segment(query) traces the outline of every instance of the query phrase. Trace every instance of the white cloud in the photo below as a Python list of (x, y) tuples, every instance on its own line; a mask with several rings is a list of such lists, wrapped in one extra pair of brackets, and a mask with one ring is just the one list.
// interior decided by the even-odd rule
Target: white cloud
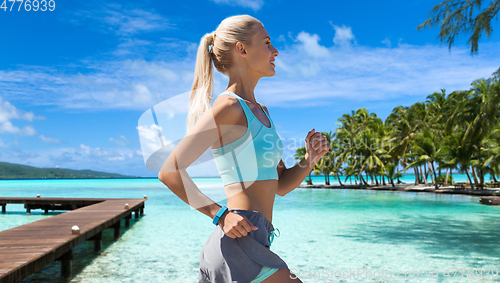
[(97, 21), (100, 25), (98, 30), (106, 33), (111, 31), (120, 36), (129, 36), (143, 32), (157, 31), (164, 30), (168, 28), (174, 28), (175, 26), (162, 16), (152, 11), (148, 11), (132, 7), (123, 7), (119, 4), (113, 3), (108, 3), (108, 4), (93, 10), (81, 10), (68, 15), (66, 20), (74, 24), (81, 25), (88, 24), (85, 22), (90, 21), (92, 26)]
[(126, 152), (112, 148), (106, 149), (108, 148), (102, 149), (98, 147), (94, 148), (83, 144), (79, 144), (81, 145), (75, 149), (73, 153), (75, 158), (77, 156), (87, 160), (91, 160), (100, 163), (110, 161), (124, 161), (131, 152)]
[[(142, 110), (162, 101), (167, 98), (185, 92), (188, 85), (192, 83), (193, 77), (193, 71), (189, 62), (171, 62), (157, 61), (149, 62), (142, 59), (105, 62), (86, 62), (80, 67), (93, 70), (86, 74), (79, 73), (71, 74), (56, 71), (50, 68), (26, 67), (22, 70), (14, 71), (8, 71), (0, 70), (0, 88), (4, 89), (4, 96), (10, 100), (23, 100), (26, 104), (29, 100), (32, 105), (54, 105), (62, 108), (95, 110), (100, 109), (131, 109)], [(3, 116), (0, 110), (0, 121)], [(48, 85), (49, 87), (41, 88)]]
[(130, 145), (131, 143), (125, 136), (121, 135), (119, 135), (119, 136), (115, 138), (111, 137), (110, 136), (109, 141), (117, 145), (122, 147), (126, 147)]
[(154, 95), (152, 95), (148, 88), (142, 84), (137, 84), (133, 85), (133, 96), (132, 94), (134, 104), (147, 105), (152, 105), (154, 102)]
[(7, 101), (4, 101), (0, 96), (0, 133), (6, 133), (26, 135), (34, 135), (36, 132), (32, 126), (28, 125), (22, 128), (17, 127), (12, 124), (11, 120), (15, 119), (26, 120), (31, 122), (35, 119), (43, 119), (45, 118), (40, 116), (36, 116), (31, 112), (25, 112), (16, 108), (16, 107)]
[(28, 136), (34, 135), (36, 134), (36, 130), (30, 125), (26, 125), (28, 126), (23, 127), (20, 132), (21, 135), (30, 135)]
[(340, 26), (334, 25), (330, 20), (330, 23), (335, 30), (335, 35), (333, 39), (334, 44), (338, 46), (341, 46), (346, 47), (351, 45), (351, 43), (357, 44), (356, 43), (355, 38), (352, 32), (351, 27), (347, 27), (344, 25)]
[(20, 131), (21, 130), (17, 127), (13, 126), (13, 124), (9, 121), (7, 121), (0, 124), (0, 133), (19, 133)]
[(169, 146), (168, 150), (172, 150), (174, 147), (171, 140), (167, 139), (162, 133), (162, 127), (153, 124), (149, 126), (147, 125), (141, 125), (137, 126), (138, 134), (139, 132), (139, 137), (141, 142), (142, 156), (144, 156), (144, 162), (154, 153), (165, 146)]
[[(138, 9), (134, 9), (129, 11), (125, 13), (115, 10), (110, 9), (105, 11), (108, 15), (103, 18), (104, 22), (105, 22), (111, 26), (115, 26), (118, 33), (128, 35), (137, 33), (143, 31), (162, 30), (166, 28), (169, 24), (160, 15), (146, 11)], [(120, 8), (119, 6), (116, 8)]]
[(57, 144), (62, 142), (58, 139), (47, 137), (42, 134), (42, 135), (39, 136), (39, 139), (46, 143), (52, 143)]
[(234, 6), (240, 6), (245, 8), (249, 8), (255, 11), (259, 10), (262, 6), (263, 6), (264, 2), (263, 0), (211, 0), (214, 2), (218, 4), (224, 4)]
[[(127, 175), (156, 177), (159, 172), (146, 168), (143, 158), (143, 153), (140, 149), (132, 148), (95, 148), (85, 144), (81, 144), (75, 147), (53, 148), (47, 148), (36, 150), (28, 150), (12, 147), (7, 150), (0, 151), (0, 159), (11, 163), (24, 164), (37, 167), (54, 167), (74, 169), (88, 169), (98, 171), (123, 174)], [(190, 166), (187, 171), (189, 175), (193, 177), (210, 176), (219, 176), (213, 159), (209, 161), (213, 163), (204, 163)], [(5, 147), (2, 141), (0, 138), (0, 147)]]
[[(37, 167), (55, 167), (75, 169), (85, 169), (129, 175), (142, 176), (155, 176), (158, 172), (152, 172), (145, 167), (140, 150), (133, 148), (94, 148), (83, 143), (76, 147), (52, 148), (47, 148), (36, 150), (27, 150), (12, 146), (7, 150), (0, 151), (0, 160), (5, 160), (12, 163), (25, 164)], [(2, 145), (0, 139), (0, 146)]]
[(135, 38), (123, 38), (121, 43), (118, 45), (116, 49), (112, 51), (112, 54), (116, 56), (131, 56), (135, 54), (142, 54), (146, 53), (146, 48), (152, 46), (150, 45), (155, 44), (151, 41), (143, 40)]
[[(287, 36), (293, 38), (279, 50), (279, 55), (276, 59), (276, 75), (271, 79), (262, 81), (258, 87), (269, 106), (278, 105), (293, 107), (333, 103), (338, 97), (361, 101), (386, 100), (409, 95), (425, 96), (444, 87), (449, 92), (459, 89), (468, 89), (473, 80), (482, 77), (489, 77), (497, 68), (499, 43), (482, 43), (479, 55), (472, 57), (467, 47), (456, 46), (449, 52), (448, 48), (435, 45), (422, 46), (400, 43), (389, 48), (357, 45), (350, 27), (337, 27), (335, 36), (337, 43), (333, 45), (330, 40), (324, 40), (328, 45), (320, 44), (320, 35), (303, 31), (294, 38), (289, 32)], [(148, 61), (141, 59), (98, 61), (92, 60), (84, 61), (78, 68), (92, 70), (84, 74), (58, 71), (52, 68), (29, 66), (13, 71), (0, 70), (0, 86), (3, 90), (3, 97), (11, 101), (18, 100), (29, 101), (35, 105), (55, 105), (64, 108), (76, 108), (88, 110), (105, 109), (130, 109), (143, 111), (164, 100), (190, 90), (193, 81), (195, 58), (194, 53), (192, 57), (166, 56), (164, 60)], [(166, 38), (157, 52), (171, 48), (187, 51), (174, 43), (174, 39)], [(227, 83), (227, 77), (215, 72), (216, 97), (220, 87)], [(194, 44), (182, 44), (186, 49)], [(351, 43), (350, 48), (344, 48), (347, 43)]]
[(385, 39), (381, 41), (381, 42), (387, 46), (387, 48), (391, 48), (391, 41), (387, 38), (385, 38)]
[[(479, 55), (472, 57), (468, 48), (454, 47), (450, 53), (448, 49), (433, 45), (418, 46), (400, 43), (397, 47), (390, 48), (353, 45), (349, 49), (336, 45), (330, 47), (324, 46), (317, 47), (323, 50), (326, 49), (330, 55), (321, 58), (317, 58), (308, 52), (304, 52), (304, 44), (298, 40), (294, 45), (288, 46), (281, 50), (276, 63), (276, 74), (274, 79), (264, 81), (259, 87), (267, 105), (277, 105), (287, 108), (330, 104), (334, 104), (336, 98), (350, 99), (359, 101), (386, 100), (411, 95), (426, 96), (445, 87), (448, 93), (458, 89), (469, 89), (471, 81), (483, 77), (489, 77), (498, 67), (500, 56), (496, 51), (500, 48), (498, 43), (484, 43), (481, 47), (481, 51)], [(313, 35), (306, 38), (315, 38)]]
[(22, 119), (26, 120), (31, 121), (33, 120), (35, 116), (32, 112), (26, 113), (18, 109), (13, 105), (7, 101), (4, 101), (1, 96), (0, 99), (0, 123), (3, 123), (8, 121), (12, 119)]
[(297, 40), (301, 43), (296, 46), (301, 49), (308, 55), (315, 58), (328, 57), (330, 54), (328, 50), (325, 46), (320, 45), (319, 43), (320, 37), (316, 34), (312, 35), (306, 32), (300, 32), (297, 37)]
[(0, 147), (5, 148), (6, 148), (10, 145), (4, 143), (3, 140), (0, 139)]

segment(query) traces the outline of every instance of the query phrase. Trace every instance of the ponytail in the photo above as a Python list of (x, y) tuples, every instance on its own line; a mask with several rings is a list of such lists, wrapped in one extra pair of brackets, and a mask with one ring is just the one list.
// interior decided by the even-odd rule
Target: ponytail
[(190, 104), (187, 121), (187, 132), (188, 132), (206, 110), (210, 108), (211, 102), (213, 98), (213, 92), (214, 84), (213, 75), (214, 73), (212, 53), (210, 46), (213, 46), (215, 35), (215, 31), (202, 37), (197, 53), (196, 65), (195, 66), (194, 80), (191, 91), (190, 98)]

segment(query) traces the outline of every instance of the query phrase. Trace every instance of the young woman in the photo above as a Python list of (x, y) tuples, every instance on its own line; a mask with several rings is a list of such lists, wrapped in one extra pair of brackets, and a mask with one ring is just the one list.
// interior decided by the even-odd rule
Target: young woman
[[(320, 132), (310, 131), (306, 138), (306, 156), (292, 168), (286, 168), (282, 160), (283, 147), (267, 108), (255, 100), (254, 89), (260, 78), (273, 76), (275, 72), (274, 61), (279, 52), (272, 46), (269, 35), (261, 22), (248, 15), (239, 15), (224, 19), (215, 31), (203, 37), (198, 50), (187, 125), (187, 134), (174, 149), (163, 165), (158, 177), (167, 187), (185, 202), (211, 218), (216, 227), (203, 247), (200, 256), (199, 282), (225, 283), (274, 282), (301, 282), (289, 269), (286, 263), (269, 249), (275, 234), (272, 222), (272, 214), (275, 195), (285, 196), (301, 183), (319, 160), (330, 148), (328, 141)], [(214, 202), (200, 191), (186, 172), (187, 168), (210, 147), (222, 179), (227, 199), (227, 207)], [(210, 107), (213, 89), (213, 63), (219, 72), (229, 77), (229, 85)]]

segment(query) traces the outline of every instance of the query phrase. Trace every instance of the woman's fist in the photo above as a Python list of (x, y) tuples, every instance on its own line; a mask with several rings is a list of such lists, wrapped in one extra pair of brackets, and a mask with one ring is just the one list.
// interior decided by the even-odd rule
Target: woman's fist
[(233, 238), (246, 236), (251, 230), (257, 230), (258, 228), (253, 225), (246, 217), (246, 216), (231, 212), (227, 211), (219, 220), (219, 224), (223, 231), (228, 237)]
[(305, 139), (306, 147), (306, 156), (310, 159), (312, 164), (316, 164), (330, 149), (330, 145), (326, 137), (319, 132), (315, 132), (315, 129), (312, 129), (307, 135)]

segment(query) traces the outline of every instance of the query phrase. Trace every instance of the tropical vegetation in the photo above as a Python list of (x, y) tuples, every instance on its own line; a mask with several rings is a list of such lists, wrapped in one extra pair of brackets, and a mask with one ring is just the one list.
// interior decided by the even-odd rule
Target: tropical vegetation
[(129, 176), (115, 173), (111, 173), (88, 170), (78, 170), (62, 168), (42, 168), (26, 165), (4, 162), (0, 162), (0, 180), (3, 179), (73, 179), (118, 178), (140, 178), (135, 176)]
[[(396, 106), (384, 122), (374, 113), (364, 108), (342, 115), (336, 124), (338, 128), (333, 132), (322, 132), (330, 143), (330, 150), (315, 166), (311, 172), (317, 175), (324, 174), (325, 184), (330, 185), (330, 175), (338, 180), (339, 184), (343, 186), (346, 182), (364, 185), (382, 185), (399, 183), (403, 172), (414, 171), (415, 183), (428, 185), (429, 176), (435, 189), (441, 184), (449, 184), (453, 182), (453, 172), (465, 173), (471, 185), (476, 189), (484, 188), (486, 173), (496, 182), (500, 172), (500, 83), (497, 70), (491, 78), (472, 81), (470, 90), (460, 90), (447, 94), (444, 89), (427, 96), (425, 102), (417, 102), (410, 106)], [(301, 147), (296, 150), (295, 158), (301, 160), (305, 155), (305, 147)], [(310, 174), (307, 183), (312, 184)]]
[(471, 53), (478, 53), (478, 43), (483, 33), (488, 37), (492, 34), (493, 30), (491, 22), (494, 18), (498, 19), (498, 13), (500, 9), (500, 0), (496, 0), (488, 1), (489, 5), (482, 9), (483, 0), (446, 0), (434, 6), (430, 12), (429, 17), (426, 21), (417, 27), (418, 30), (428, 27), (439, 25), (439, 32), (438, 37), (442, 42), (446, 40), (450, 49), (456, 37), (463, 33), (472, 33), (468, 40), (471, 47)]

